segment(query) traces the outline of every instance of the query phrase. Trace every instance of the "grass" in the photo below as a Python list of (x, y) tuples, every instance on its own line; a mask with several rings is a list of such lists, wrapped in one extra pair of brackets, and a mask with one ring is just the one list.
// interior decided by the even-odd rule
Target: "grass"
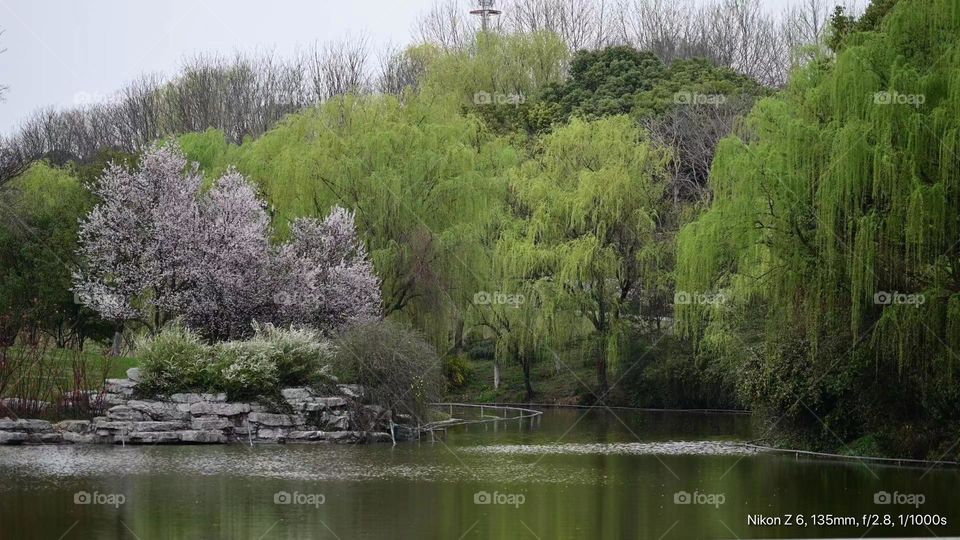
[(70, 383), (74, 377), (74, 367), (84, 366), (91, 378), (98, 376), (102, 373), (105, 378), (125, 378), (127, 369), (138, 366), (138, 359), (131, 357), (108, 357), (99, 352), (52, 348), (43, 350), (41, 357), (30, 357), (35, 353), (24, 347), (11, 347), (4, 350), (8, 358), (27, 359), (27, 364), (23, 366), (25, 373), (21, 375), (14, 374), (4, 391), (2, 397), (12, 397), (29, 388), (29, 393), (39, 393), (47, 395), (56, 389), (37, 388), (37, 381), (53, 386), (57, 383)]

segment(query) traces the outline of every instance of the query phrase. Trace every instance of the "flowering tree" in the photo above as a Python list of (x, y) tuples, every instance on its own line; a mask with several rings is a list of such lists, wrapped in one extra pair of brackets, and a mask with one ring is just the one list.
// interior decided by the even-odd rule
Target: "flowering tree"
[(173, 316), (182, 316), (187, 325), (212, 339), (230, 339), (249, 334), (254, 321), (301, 325), (332, 331), (348, 323), (378, 318), (381, 308), (380, 284), (363, 245), (357, 239), (353, 213), (336, 206), (324, 221), (304, 217), (293, 222), (291, 242), (276, 248), (270, 245), (271, 222), (254, 188), (238, 173), (232, 170), (215, 182), (209, 193), (201, 194), (201, 177), (174, 145), (150, 150), (144, 156), (140, 170), (133, 172), (111, 164), (93, 191), (102, 200), (81, 224), (79, 254), (84, 267), (74, 275), (74, 288), (81, 300), (104, 318), (122, 324), (137, 320), (155, 331)]
[(146, 152), (139, 171), (130, 171), (115, 164), (110, 165), (93, 189), (100, 202), (81, 223), (79, 238), (79, 257), (86, 264), (74, 275), (75, 291), (81, 300), (104, 318), (120, 323), (137, 320), (157, 329), (172, 315), (183, 311), (189, 299), (198, 262), (196, 258), (202, 228), (197, 196), (201, 179), (195, 167), (188, 170), (186, 160), (176, 147), (162, 147)]
[(221, 339), (234, 338), (251, 333), (251, 320), (271, 320), (271, 282), (270, 271), (271, 247), (269, 241), (269, 218), (253, 187), (237, 172), (231, 171), (220, 179), (200, 204), (202, 231), (197, 254), (198, 265), (203, 271), (196, 273), (185, 315), (188, 326), (202, 330), (210, 337)]
[(380, 281), (376, 276), (363, 244), (358, 241), (355, 227), (354, 214), (340, 207), (335, 207), (323, 222), (312, 218), (299, 218), (291, 224), (292, 240), (278, 250), (275, 275), (282, 276), (275, 296), (281, 323), (313, 326), (322, 329), (335, 329), (350, 323), (370, 320), (381, 316)]

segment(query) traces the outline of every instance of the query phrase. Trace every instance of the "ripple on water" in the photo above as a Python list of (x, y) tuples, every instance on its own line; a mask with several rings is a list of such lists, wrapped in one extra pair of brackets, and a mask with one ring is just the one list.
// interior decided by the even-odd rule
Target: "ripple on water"
[(485, 454), (529, 455), (688, 455), (711, 456), (744, 456), (758, 454), (757, 450), (739, 444), (707, 441), (670, 441), (672, 442), (622, 443), (577, 443), (534, 445), (486, 445), (464, 448), (465, 452)]

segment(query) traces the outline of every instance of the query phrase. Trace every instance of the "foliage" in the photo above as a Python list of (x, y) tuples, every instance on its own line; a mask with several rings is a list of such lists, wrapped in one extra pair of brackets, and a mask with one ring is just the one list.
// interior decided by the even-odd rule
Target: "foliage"
[(466, 357), (462, 356), (447, 356), (443, 358), (442, 371), (449, 387), (456, 388), (464, 387), (473, 377), (472, 368)]
[(622, 114), (630, 114), (638, 118), (658, 115), (678, 106), (689, 105), (691, 100), (699, 96), (724, 96), (730, 99), (740, 96), (756, 96), (765, 94), (766, 90), (755, 81), (728, 68), (718, 67), (703, 59), (678, 60), (667, 65), (650, 52), (640, 51), (627, 46), (617, 46), (591, 51), (579, 51), (572, 60), (569, 78), (563, 82), (548, 85), (531, 113), (535, 124), (541, 129), (568, 121), (572, 116), (593, 119)]
[(607, 387), (607, 367), (616, 364), (620, 357), (625, 310), (630, 294), (643, 289), (651, 281), (651, 270), (656, 265), (659, 247), (655, 237), (662, 196), (666, 152), (653, 145), (630, 118), (621, 116), (588, 122), (577, 119), (542, 139), (535, 157), (517, 169), (511, 179), (512, 204), (515, 215), (527, 218), (518, 233), (503, 235), (497, 249), (498, 264), (502, 264), (506, 273), (523, 286), (519, 291), (536, 301), (535, 308), (542, 311), (547, 323), (521, 323), (520, 332), (528, 337), (514, 336), (531, 355), (537, 348), (534, 337), (568, 332), (585, 318), (606, 343), (607, 354), (597, 359), (597, 383), (604, 392)]
[(81, 348), (87, 338), (103, 335), (104, 329), (92, 312), (75, 303), (70, 287), (70, 272), (75, 260), (74, 248), (79, 219), (92, 205), (92, 197), (69, 171), (38, 162), (22, 175), (3, 187), (0, 193), (0, 264), (4, 271), (0, 274), (0, 343), (10, 345), (22, 328), (35, 340), (41, 332), (49, 334), (60, 347), (70, 343)]
[(417, 332), (389, 320), (353, 326), (335, 339), (335, 353), (333, 358), (334, 374), (341, 379), (355, 382), (364, 388), (366, 401), (397, 413), (413, 414), (418, 419), (424, 419), (427, 404), (438, 401), (445, 390), (441, 362), (433, 348)]
[(141, 378), (137, 389), (145, 394), (171, 394), (179, 391), (202, 390), (212, 390), (218, 386), (213, 354), (211, 348), (195, 333), (173, 325), (165, 329), (153, 337), (142, 339), (137, 345), (137, 355), (140, 362)]
[[(683, 230), (679, 238), (678, 289), (700, 293), (722, 292), (727, 302), (678, 304), (677, 313), (683, 331), (699, 340), (704, 352), (734, 359), (749, 373), (740, 389), (749, 406), (787, 417), (783, 425), (793, 425), (812, 438), (838, 433), (847, 441), (892, 424), (922, 422), (956, 423), (957, 351), (960, 347), (960, 288), (957, 284), (960, 186), (957, 74), (960, 45), (960, 12), (953, 1), (916, 2), (903, 0), (891, 9), (879, 32), (857, 34), (832, 62), (814, 62), (796, 74), (787, 93), (761, 102), (749, 118), (749, 132), (723, 142), (713, 166), (714, 202), (709, 212)], [(928, 441), (926, 448), (912, 448), (910, 453), (925, 458), (936, 444)], [(750, 334), (757, 331), (760, 345), (745, 355)]]
[(317, 333), (307, 329), (284, 329), (269, 325), (257, 326), (254, 335), (248, 340), (223, 342), (212, 345), (204, 342), (199, 335), (173, 324), (153, 337), (141, 340), (137, 345), (142, 378), (137, 391), (150, 395), (195, 391), (225, 391), (231, 400), (254, 399), (261, 396), (273, 398), (279, 395), (281, 388), (318, 385), (327, 381), (331, 355), (330, 343)]

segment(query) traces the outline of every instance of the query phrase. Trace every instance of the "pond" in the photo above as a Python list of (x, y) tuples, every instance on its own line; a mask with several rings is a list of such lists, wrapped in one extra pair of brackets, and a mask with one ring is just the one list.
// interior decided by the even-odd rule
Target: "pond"
[[(699, 413), (548, 409), (538, 418), (451, 428), (444, 441), (361, 446), (307, 445), (132, 447), (68, 446), (0, 447), (0, 538), (166, 539), (407, 538), (611, 539), (782, 538), (945, 536), (960, 534), (960, 514), (956, 500), (958, 471), (797, 458), (793, 455), (757, 454), (730, 442), (751, 439), (751, 419), (743, 415)], [(921, 525), (901, 526), (900, 519), (920, 520)]]

